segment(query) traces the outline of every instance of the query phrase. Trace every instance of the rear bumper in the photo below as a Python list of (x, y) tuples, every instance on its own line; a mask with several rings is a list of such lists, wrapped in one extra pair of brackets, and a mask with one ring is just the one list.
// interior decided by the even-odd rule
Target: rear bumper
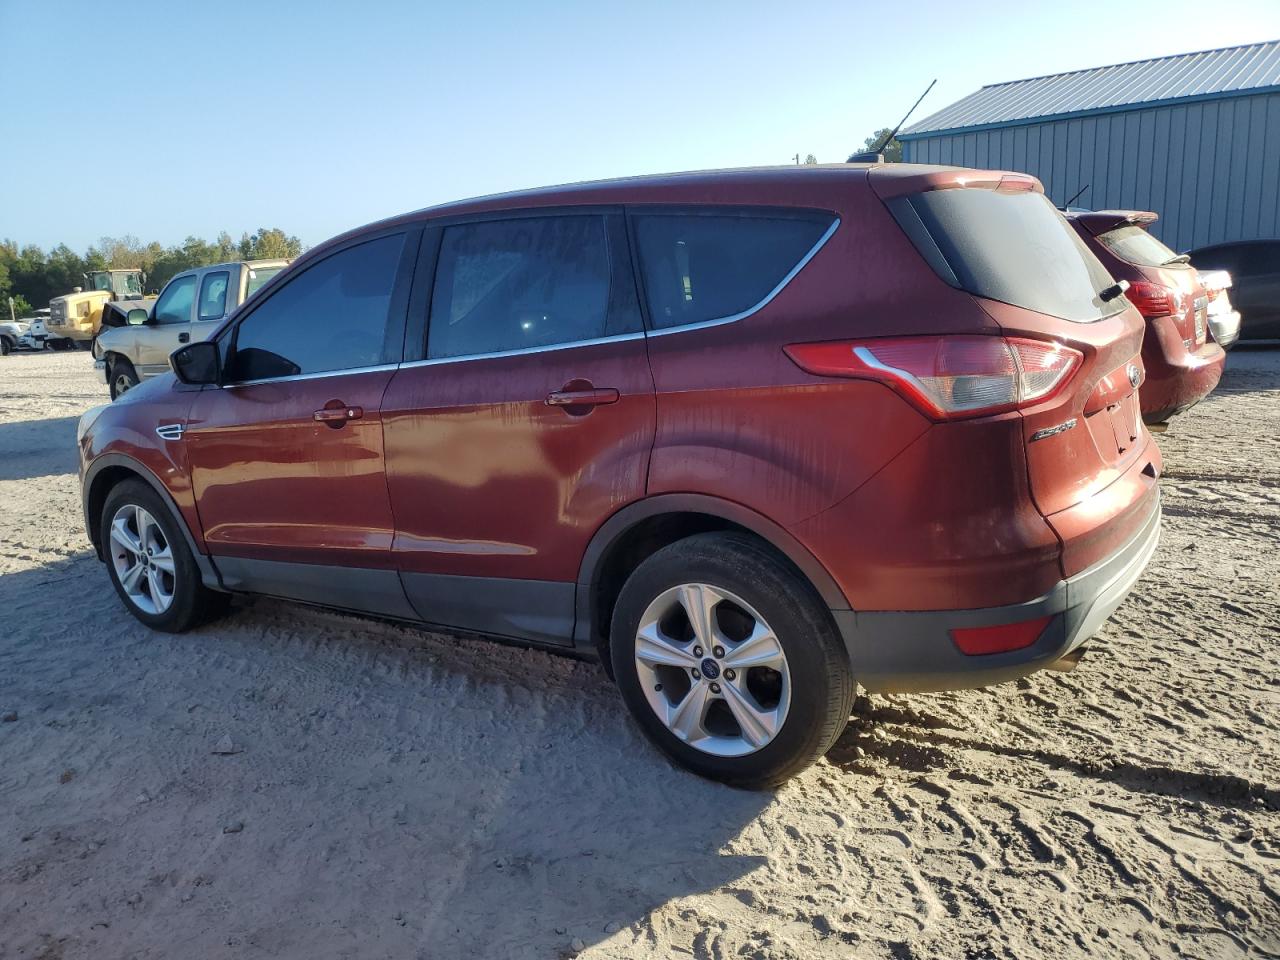
[(1208, 324), (1214, 340), (1225, 350), (1229, 349), (1240, 337), (1241, 314), (1235, 310), (1222, 313), (1210, 313), (1208, 317)]
[(1193, 406), (1210, 393), (1220, 380), (1225, 362), (1225, 352), (1220, 345), (1211, 341), (1193, 351), (1187, 349), (1172, 318), (1157, 318), (1149, 321), (1142, 352), (1146, 375), (1140, 391), (1141, 410), (1146, 423), (1158, 423)]
[[(868, 690), (881, 693), (931, 691), (980, 687), (1027, 675), (1063, 657), (1094, 635), (1123, 601), (1144, 570), (1158, 544), (1161, 514), (1159, 499), (1139, 532), (1114, 554), (1069, 579), (1058, 582), (1048, 593), (1024, 603), (983, 609), (913, 612), (876, 612), (832, 611), (848, 650), (854, 676)], [(948, 633), (952, 628), (985, 627), (1032, 620), (1047, 616), (1052, 619), (1033, 645), (1011, 652), (973, 656), (962, 654)]]

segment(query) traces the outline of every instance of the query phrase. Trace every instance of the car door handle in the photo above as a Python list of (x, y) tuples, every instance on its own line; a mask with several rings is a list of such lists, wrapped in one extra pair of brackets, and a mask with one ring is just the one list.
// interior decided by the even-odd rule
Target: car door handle
[(550, 406), (566, 407), (573, 406), (595, 406), (616, 403), (619, 399), (619, 390), (612, 388), (594, 388), (588, 389), (555, 391), (547, 395), (545, 402)]
[(349, 406), (333, 400), (323, 408), (314, 412), (313, 417), (315, 421), (332, 425), (340, 425), (350, 420), (355, 420), (363, 418), (363, 409), (359, 406)]
[(190, 334), (186, 332), (178, 334), (178, 341), (181, 343), (188, 343), (190, 339)]

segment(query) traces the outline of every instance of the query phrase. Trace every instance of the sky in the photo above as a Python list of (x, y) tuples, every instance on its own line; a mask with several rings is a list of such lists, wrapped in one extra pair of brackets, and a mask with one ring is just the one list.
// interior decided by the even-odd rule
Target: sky
[(395, 2), (75, 2), (71, 0), (0, 0), (0, 46), (5, 50), (0, 146), (0, 237), (47, 248), (64, 242), (80, 253), (103, 236), (130, 235), (167, 244), (276, 226), (312, 245), (353, 226), (431, 204), (517, 188), (636, 174), (783, 163), (812, 152), (822, 162), (842, 161), (879, 127), (894, 126), (932, 79), (939, 81), (912, 119), (920, 119), (988, 83), (1280, 37), (1280, 4), (1276, 0), (1020, 2), (752, 2)]

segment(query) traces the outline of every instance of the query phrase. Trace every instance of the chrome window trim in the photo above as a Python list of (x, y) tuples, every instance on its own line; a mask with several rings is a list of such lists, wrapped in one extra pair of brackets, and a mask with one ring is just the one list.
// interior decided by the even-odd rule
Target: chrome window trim
[(743, 311), (729, 316), (675, 326), (649, 330), (648, 335), (652, 337), (708, 328), (736, 322), (749, 317), (760, 311), (776, 298), (785, 288), (804, 268), (832, 237), (841, 224), (841, 220), (837, 215), (830, 226), (811, 248), (767, 295), (754, 305)]
[(643, 339), (646, 334), (642, 331), (603, 337), (494, 352), (434, 358), (404, 362), (398, 366), (405, 369), (459, 362), (520, 356), (614, 343)]
[(223, 385), (225, 389), (271, 383), (289, 382), (362, 373), (415, 368), (490, 359), (497, 359), (631, 341), (723, 325), (739, 321), (755, 314), (772, 302), (807, 265), (827, 243), (841, 225), (841, 218), (835, 217), (832, 223), (810, 249), (768, 294), (750, 308), (730, 316), (665, 328), (588, 339), (484, 353), (432, 358), (406, 362), (237, 382)]
[(310, 380), (325, 377), (335, 377), (366, 373), (392, 371), (399, 369), (401, 364), (395, 363), (383, 364), (334, 370), (242, 381), (223, 384), (222, 389), (229, 389), (257, 385)]

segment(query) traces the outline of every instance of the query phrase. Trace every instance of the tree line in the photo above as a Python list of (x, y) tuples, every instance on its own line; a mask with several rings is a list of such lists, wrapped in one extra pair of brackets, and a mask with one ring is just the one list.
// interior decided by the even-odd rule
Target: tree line
[(277, 228), (260, 228), (253, 234), (244, 233), (237, 242), (225, 230), (212, 242), (191, 236), (180, 245), (165, 247), (155, 241), (144, 245), (136, 236), (104, 237), (81, 256), (63, 243), (46, 253), (37, 245), (20, 246), (13, 240), (0, 240), (0, 314), (8, 320), (8, 297), (14, 297), (14, 312), (19, 318), (38, 307), (45, 307), (53, 297), (69, 293), (77, 286), (85, 287), (84, 274), (102, 269), (141, 269), (146, 275), (145, 290), (160, 290), (173, 276), (188, 269), (223, 262), (297, 257), (304, 249), (301, 240)]

